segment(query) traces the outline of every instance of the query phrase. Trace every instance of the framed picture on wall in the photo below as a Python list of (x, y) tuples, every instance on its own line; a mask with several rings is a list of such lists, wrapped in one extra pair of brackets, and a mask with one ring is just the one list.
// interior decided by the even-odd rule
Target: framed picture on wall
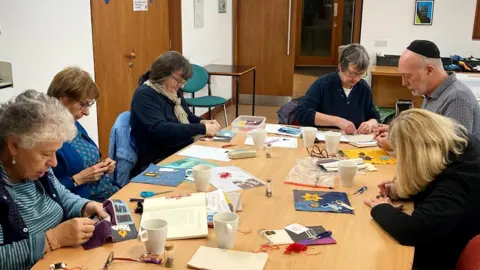
[(427, 1), (429, 0), (415, 0), (415, 4), (414, 25), (432, 25), (433, 20), (434, 2), (433, 0)]

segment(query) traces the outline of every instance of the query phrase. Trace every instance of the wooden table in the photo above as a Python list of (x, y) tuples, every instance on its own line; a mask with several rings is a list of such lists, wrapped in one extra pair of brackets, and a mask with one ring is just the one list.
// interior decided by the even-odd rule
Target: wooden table
[(372, 65), (371, 72), (371, 83), (372, 93), (375, 104), (379, 107), (395, 108), (397, 100), (401, 99), (406, 100), (412, 100), (415, 108), (420, 108), (423, 101), (423, 97), (413, 96), (410, 90), (406, 87), (402, 85), (402, 78), (397, 66), (380, 66)]
[(212, 64), (204, 67), (209, 74), (209, 85), (210, 83), (210, 76), (214, 75), (219, 76), (231, 76), (236, 78), (235, 98), (236, 112), (236, 117), (238, 117), (239, 101), (239, 81), (241, 76), (250, 72), (253, 72), (253, 78), (252, 101), (252, 116), (255, 115), (255, 96), (256, 74), (256, 66), (228, 65), (222, 65)]
[[(282, 183), (298, 157), (308, 156), (306, 150), (302, 148), (303, 142), (299, 140), (299, 149), (273, 148), (272, 159), (267, 159), (262, 152), (257, 158), (231, 161), (230, 165), (239, 166), (262, 180), (273, 179), (273, 197), (267, 199), (264, 187), (242, 191), (243, 212), (238, 213), (240, 217), (239, 230), (253, 232), (248, 234), (237, 233), (234, 250), (258, 252), (260, 245), (267, 242), (257, 233), (261, 229), (280, 229), (291, 223), (297, 223), (305, 225), (322, 225), (333, 232), (333, 237), (338, 241), (336, 245), (309, 247), (308, 253), (321, 253), (317, 255), (298, 254), (290, 255), (283, 255), (284, 247), (269, 254), (265, 269), (370, 269), (410, 269), (413, 258), (413, 248), (402, 246), (381, 229), (370, 216), (370, 208), (363, 204), (364, 199), (373, 197), (378, 194), (377, 183), (392, 178), (394, 171), (394, 165), (377, 165), (378, 172), (370, 172), (365, 175), (357, 175), (354, 186), (350, 188), (339, 187), (338, 179), (335, 179), (336, 190), (351, 194), (365, 184), (369, 189), (361, 196), (349, 195), (350, 202), (355, 209), (355, 215), (343, 214), (303, 212), (295, 211), (293, 200), (293, 189), (308, 189)], [(85, 251), (81, 248), (65, 248), (46, 254), (45, 258), (37, 263), (33, 269), (43, 270), (53, 263), (64, 261), (69, 267), (86, 266), (91, 270), (102, 269), (104, 262), (111, 251), (115, 251), (115, 256), (126, 257), (138, 257), (145, 252), (143, 243), (136, 239), (115, 244), (109, 243), (96, 249)], [(201, 244), (215, 248), (216, 244), (214, 229), (209, 229), (208, 239), (181, 240), (173, 241), (176, 254), (176, 269), (187, 269), (186, 265)], [(141, 190), (164, 191), (173, 188), (167, 187), (130, 183), (112, 197), (126, 201), (133, 197), (138, 197)], [(114, 261), (109, 269), (163, 269), (158, 266), (131, 262)], [(195, 192), (195, 186), (191, 183), (183, 183), (173, 190), (178, 193)], [(238, 134), (231, 142), (242, 146), (245, 139), (245, 134)], [(201, 145), (220, 147), (223, 143), (212, 142), (197, 142)], [(165, 160), (164, 163), (175, 161), (184, 157), (174, 155)], [(137, 227), (140, 221), (140, 215), (133, 214)], [(135, 208), (135, 203), (128, 203), (131, 211)], [(412, 205), (406, 204), (407, 211), (412, 211)], [(342, 144), (341, 148), (352, 148), (346, 144)], [(220, 166), (228, 163), (215, 162)]]

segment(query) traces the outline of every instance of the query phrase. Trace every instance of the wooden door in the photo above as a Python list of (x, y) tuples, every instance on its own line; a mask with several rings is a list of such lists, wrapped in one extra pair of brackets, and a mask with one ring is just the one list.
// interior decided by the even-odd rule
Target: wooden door
[(337, 61), (338, 46), (341, 45), (343, 16), (343, 10), (344, 0), (297, 0), (297, 13), (296, 28), (297, 32), (296, 39), (295, 66), (304, 66), (335, 65)]
[[(295, 0), (239, 0), (237, 9), (236, 18), (237, 29), (234, 30), (237, 37), (236, 50), (236, 64), (243, 65), (252, 65), (257, 67), (256, 82), (256, 94), (267, 96), (282, 96), (291, 97), (293, 85), (294, 51), (293, 45), (294, 25), (290, 23), (294, 21), (295, 11)], [(250, 73), (241, 77), (240, 86), (240, 94), (252, 95), (252, 74)], [(289, 22), (289, 9), (291, 12), (291, 17)], [(290, 40), (288, 33), (290, 25)]]
[(131, 98), (136, 88), (139, 76), (148, 69), (155, 58), (169, 49), (169, 33), (168, 0), (162, 0), (148, 1), (148, 11), (141, 11), (133, 12), (133, 1), (111, 1), (107, 4), (102, 0), (91, 0), (92, 23), (95, 75), (95, 80), (100, 89), (100, 97), (97, 104), (99, 141), (101, 151), (104, 157), (108, 154), (110, 130), (119, 114), (130, 109)]

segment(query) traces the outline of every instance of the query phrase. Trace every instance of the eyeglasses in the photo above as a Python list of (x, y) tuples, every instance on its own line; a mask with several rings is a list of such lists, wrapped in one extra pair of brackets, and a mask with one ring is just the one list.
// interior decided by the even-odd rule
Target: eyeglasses
[(368, 73), (367, 72), (361, 73), (357, 73), (351, 72), (348, 70), (347, 69), (346, 74), (348, 77), (352, 77), (356, 78), (354, 77), (364, 78), (368, 76)]
[(171, 76), (177, 83), (179, 87), (181, 87), (186, 86), (184, 85), (188, 82), (187, 81), (181, 78), (182, 79), (177, 79), (175, 76), (171, 75)]
[(114, 260), (123, 261), (139, 262), (146, 263), (157, 264), (161, 264), (162, 260), (160, 256), (147, 253), (145, 253), (139, 258), (141, 259), (124, 258), (114, 257), (114, 252), (111, 252), (107, 258), (107, 259), (104, 265), (103, 270), (108, 270)]
[(86, 102), (78, 101), (78, 102), (81, 106), (82, 109), (87, 108), (89, 108), (95, 104), (96, 100), (95, 100), (88, 102), (87, 100)]
[(307, 147), (307, 151), (308, 153), (311, 157), (324, 158), (329, 158), (329, 156), (327, 150), (323, 148), (321, 148), (316, 145), (314, 145), (311, 151)]
[(329, 155), (327, 150), (325, 148), (321, 148), (316, 145), (314, 145), (310, 151), (308, 148), (306, 149), (308, 153), (311, 157), (318, 158), (324, 158), (322, 159), (336, 157), (344, 158), (345, 156), (344, 152), (343, 151), (339, 149), (335, 155)]

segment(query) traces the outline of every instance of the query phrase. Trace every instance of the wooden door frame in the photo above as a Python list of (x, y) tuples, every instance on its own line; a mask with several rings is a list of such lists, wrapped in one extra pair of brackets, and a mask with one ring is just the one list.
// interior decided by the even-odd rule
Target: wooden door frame
[(177, 52), (182, 53), (182, 18), (181, 9), (182, 9), (181, 2), (183, 1), (177, 0), (168, 0), (169, 18), (169, 24), (170, 46), (170, 50), (179, 51)]
[[(296, 25), (295, 25), (297, 33), (295, 36), (295, 42), (296, 46), (295, 55), (295, 66), (336, 66), (338, 61), (338, 48), (341, 42), (342, 36), (342, 32), (338, 29), (343, 29), (343, 20), (337, 19), (337, 28), (336, 33), (332, 33), (332, 37), (336, 34), (335, 41), (331, 45), (331, 49), (334, 53), (330, 60), (328, 64), (322, 65), (315, 64), (315, 62), (307, 61), (303, 65), (298, 65), (297, 62), (300, 48), (299, 43), (300, 38), (301, 40), (301, 24), (303, 8), (302, 0), (296, 0), (297, 4), (297, 14)], [(354, 7), (353, 33), (352, 40), (353, 43), (360, 43), (361, 27), (362, 10), (363, 6), (363, 0), (355, 0)], [(343, 18), (344, 10), (344, 1), (338, 1), (338, 13), (337, 18)]]

